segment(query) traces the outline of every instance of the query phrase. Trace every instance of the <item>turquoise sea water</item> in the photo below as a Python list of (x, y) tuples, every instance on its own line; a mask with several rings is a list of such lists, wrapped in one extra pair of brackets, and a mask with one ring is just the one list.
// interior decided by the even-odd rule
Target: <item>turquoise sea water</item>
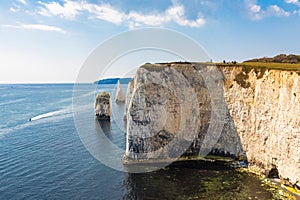
[[(236, 172), (231, 169), (218, 166), (207, 166), (200, 163), (188, 162), (181, 165), (174, 165), (155, 172), (140, 174), (131, 174), (114, 170), (104, 165), (92, 156), (83, 145), (77, 132), (74, 124), (72, 108), (72, 102), (73, 84), (46, 84), (20, 85), (0, 85), (0, 199), (190, 199), (249, 199), (272, 199), (271, 193), (261, 186), (261, 182), (254, 176)], [(121, 149), (125, 149), (125, 137), (122, 122), (113, 120), (103, 128), (107, 137)], [(94, 99), (95, 93), (90, 91), (96, 85), (82, 85), (79, 92), (83, 99), (82, 114), (88, 116), (93, 120), (89, 126), (100, 126), (94, 118), (93, 109), (85, 109), (84, 104), (85, 100), (89, 101)], [(115, 119), (123, 118), (124, 105), (117, 105), (113, 102)], [(98, 91), (104, 90), (114, 93), (115, 85), (100, 85)], [(125, 91), (127, 86), (122, 85)]]

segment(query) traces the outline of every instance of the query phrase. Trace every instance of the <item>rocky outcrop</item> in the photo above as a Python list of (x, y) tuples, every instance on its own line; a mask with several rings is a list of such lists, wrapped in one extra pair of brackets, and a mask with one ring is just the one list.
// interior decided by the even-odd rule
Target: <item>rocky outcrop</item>
[(112, 112), (112, 105), (111, 100), (110, 93), (106, 92), (101, 92), (96, 96), (95, 103), (95, 114), (98, 119), (110, 119)]
[(223, 93), (224, 77), (218, 68), (214, 66), (207, 66), (196, 63), (174, 63), (172, 64), (158, 64), (154, 65), (148, 64), (142, 66), (138, 71), (133, 81), (129, 86), (127, 96), (127, 115), (127, 145), (125, 159), (129, 160), (170, 159), (180, 157), (182, 154), (192, 156), (205, 155), (209, 153), (218, 154), (235, 157), (241, 157), (244, 153), (237, 133), (224, 101)]
[(247, 70), (241, 67), (222, 68), (226, 79), (224, 86), (225, 88), (225, 98), (231, 115), (236, 127), (249, 162), (251, 168), (267, 174), (273, 169), (277, 169), (280, 177), (293, 184), (300, 184), (300, 76), (295, 72), (272, 70), (257, 69)]
[(116, 102), (117, 103), (125, 103), (125, 97), (122, 87), (121, 89), (120, 81), (118, 81), (116, 93), (116, 100), (115, 98)]
[(128, 89), (126, 106), (127, 130), (127, 142), (125, 160), (148, 160), (160, 158), (164, 159), (177, 157), (182, 154), (187, 155), (203, 155), (207, 153), (229, 156), (240, 159), (247, 159), (250, 168), (267, 174), (277, 168), (280, 178), (296, 185), (300, 183), (300, 77), (297, 72), (257, 69), (247, 69), (238, 66), (232, 67), (219, 67), (197, 63), (170, 63), (168, 64), (148, 64), (141, 66)]

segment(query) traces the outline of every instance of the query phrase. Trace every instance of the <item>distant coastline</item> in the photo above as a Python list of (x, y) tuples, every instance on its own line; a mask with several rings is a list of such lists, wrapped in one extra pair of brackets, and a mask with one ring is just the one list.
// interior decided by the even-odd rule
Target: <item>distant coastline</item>
[(279, 54), (279, 55), (272, 57), (255, 58), (250, 60), (244, 61), (245, 62), (264, 62), (271, 63), (269, 62), (278, 63), (282, 63), (299, 64), (300, 62), (300, 55), (291, 54), (289, 55), (283, 54)]
[(102, 79), (94, 82), (94, 84), (117, 84), (117, 83), (119, 80), (121, 84), (127, 84), (133, 79), (131, 78), (108, 78), (106, 79)]

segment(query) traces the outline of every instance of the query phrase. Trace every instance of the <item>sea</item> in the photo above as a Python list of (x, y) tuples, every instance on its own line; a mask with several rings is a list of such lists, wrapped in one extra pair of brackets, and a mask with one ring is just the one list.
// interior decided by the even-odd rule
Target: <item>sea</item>
[[(96, 136), (103, 135), (122, 151), (125, 151), (125, 127), (123, 119), (124, 111), (124, 105), (116, 104), (114, 100), (114, 94), (116, 90), (116, 85), (75, 84), (1, 84), (0, 89), (0, 199), (113, 199), (273, 199), (272, 190), (263, 184), (259, 177), (222, 166), (205, 165), (195, 162), (186, 162), (171, 165), (159, 170), (146, 173), (128, 173), (113, 167), (97, 158), (84, 142), (82, 138), (88, 138), (92, 139)], [(111, 121), (107, 124), (101, 124), (94, 116), (93, 104), (95, 96), (99, 91), (108, 91), (112, 94), (113, 114)], [(122, 158), (119, 154), (115, 158), (120, 164)], [(84, 136), (79, 132), (86, 125)], [(127, 85), (122, 83), (122, 88), (126, 93)], [(80, 102), (75, 105), (74, 102)]]

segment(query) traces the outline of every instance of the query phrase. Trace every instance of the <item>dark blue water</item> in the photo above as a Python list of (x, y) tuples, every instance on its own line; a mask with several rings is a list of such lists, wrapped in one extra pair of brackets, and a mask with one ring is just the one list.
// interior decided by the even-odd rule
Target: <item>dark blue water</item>
[[(86, 149), (81, 141), (74, 124), (72, 108), (72, 102), (73, 84), (40, 84), (38, 85), (0, 85), (0, 199), (186, 199), (190, 198), (209, 199), (245, 199), (252, 198), (271, 199), (271, 193), (260, 186), (261, 182), (256, 177), (246, 174), (236, 172), (230, 169), (202, 167), (196, 163), (190, 163), (180, 166), (173, 166), (154, 172), (142, 174), (130, 174), (112, 169), (106, 166), (93, 157)], [(103, 129), (110, 140), (120, 148), (125, 149), (124, 125), (119, 119), (123, 118), (124, 105), (114, 105), (114, 117), (110, 124), (106, 124)], [(83, 85), (79, 92), (83, 99), (82, 109), (83, 117), (90, 116), (92, 121), (89, 125), (96, 127), (101, 126), (94, 118), (92, 109), (85, 109), (84, 100), (93, 100), (96, 93), (90, 90), (96, 85)], [(114, 93), (115, 85), (102, 85), (97, 91), (105, 90)], [(123, 85), (124, 91), (127, 86)], [(89, 104), (94, 102), (85, 102)], [(31, 117), (32, 121), (28, 121)]]
[[(0, 92), (0, 192), (1, 199), (21, 199), (26, 198), (30, 199), (43, 198), (74, 198), (105, 199), (109, 198), (118, 199), (125, 193), (125, 189), (123, 185), (125, 174), (111, 169), (103, 165), (89, 154), (82, 144), (75, 129), (72, 112), (72, 97), (73, 85), (0, 85)], [(28, 121), (29, 118), (36, 119), (32, 121)]]

